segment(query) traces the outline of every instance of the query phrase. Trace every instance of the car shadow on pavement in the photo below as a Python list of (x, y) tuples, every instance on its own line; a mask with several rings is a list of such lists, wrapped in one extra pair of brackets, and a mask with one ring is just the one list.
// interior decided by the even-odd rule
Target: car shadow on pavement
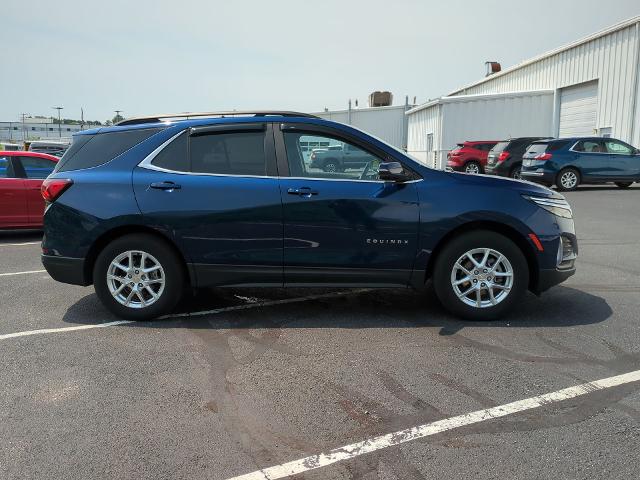
[(13, 243), (34, 242), (41, 241), (43, 235), (42, 231), (36, 230), (0, 230), (0, 246), (4, 243)]
[[(234, 329), (281, 328), (439, 328), (439, 335), (452, 335), (467, 327), (519, 328), (534, 327), (560, 328), (600, 323), (608, 319), (613, 312), (606, 300), (596, 295), (569, 287), (558, 286), (539, 297), (530, 294), (509, 314), (500, 320), (480, 322), (459, 320), (445, 311), (431, 292), (417, 292), (405, 289), (346, 290), (292, 289), (220, 289), (204, 290), (183, 300), (173, 315), (163, 319), (132, 323), (129, 327), (144, 328)], [(105, 309), (94, 294), (89, 294), (70, 306), (63, 318), (65, 322), (76, 324), (97, 324), (119, 320)]]

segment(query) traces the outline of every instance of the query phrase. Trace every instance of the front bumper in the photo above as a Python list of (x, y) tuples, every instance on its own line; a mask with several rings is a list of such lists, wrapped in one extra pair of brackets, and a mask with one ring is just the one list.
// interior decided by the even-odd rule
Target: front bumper
[(42, 263), (48, 273), (54, 280), (64, 283), (76, 285), (86, 286), (92, 283), (87, 277), (84, 266), (85, 262), (85, 258), (76, 258), (47, 255), (42, 254), (41, 259)]
[(549, 289), (550, 288), (563, 282), (573, 275), (574, 275), (576, 271), (575, 267), (568, 269), (543, 269), (538, 271), (538, 281), (533, 293), (539, 294)]

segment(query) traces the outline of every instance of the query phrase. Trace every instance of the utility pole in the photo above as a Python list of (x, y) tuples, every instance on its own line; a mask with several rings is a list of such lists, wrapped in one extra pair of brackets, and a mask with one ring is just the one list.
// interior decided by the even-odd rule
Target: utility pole
[(83, 109), (81, 106), (81, 130), (85, 129), (84, 128), (84, 120)]
[(23, 113), (21, 114), (22, 120), (22, 132), (23, 142), (27, 141), (26, 140), (25, 121), (25, 116), (29, 114), (27, 113)]
[(58, 122), (59, 138), (61, 138), (61, 118), (60, 114), (61, 110), (65, 107), (58, 106), (56, 107), (52, 107), (52, 108), (57, 110), (58, 112)]

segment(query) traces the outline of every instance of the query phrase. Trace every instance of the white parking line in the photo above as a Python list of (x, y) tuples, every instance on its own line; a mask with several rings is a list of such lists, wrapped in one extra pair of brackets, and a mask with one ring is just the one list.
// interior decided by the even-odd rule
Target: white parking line
[(77, 326), (56, 328), (33, 330), (0, 335), (0, 340), (36, 335), (55, 333), (62, 333), (72, 331), (84, 330), (96, 328), (102, 328), (131, 323), (135, 323), (132, 321), (120, 320), (122, 321), (115, 321), (101, 324), (83, 325)]
[(11, 243), (0, 243), (0, 247), (13, 246), (20, 246), (35, 245), (39, 245), (42, 243), (39, 241), (35, 242), (31, 242)]
[(45, 271), (47, 270), (35, 270), (31, 271), (14, 272), (6, 273), (0, 273), (0, 277), (3, 276), (12, 276), (28, 274), (43, 273), (47, 272)]
[(575, 386), (514, 402), (449, 418), (376, 437), (334, 449), (326, 453), (318, 454), (231, 478), (227, 480), (273, 480), (287, 477), (330, 465), (337, 462), (348, 460), (361, 455), (465, 426), (537, 408), (553, 403), (559, 402), (609, 388), (640, 381), (640, 369), (631, 372)]
[[(243, 310), (276, 305), (302, 302), (311, 300), (336, 297), (356, 294), (368, 291), (368, 289), (359, 289), (357, 290), (341, 291), (286, 299), (262, 302), (221, 308), (203, 311), (180, 313), (159, 317), (159, 320), (165, 319), (191, 317), (216, 314), (232, 311)], [(123, 320), (99, 324), (83, 325), (78, 326), (33, 330), (4, 334), (0, 334), (0, 340), (36, 335), (55, 333), (60, 333), (98, 328), (102, 328), (132, 323), (136, 321), (127, 321)]]

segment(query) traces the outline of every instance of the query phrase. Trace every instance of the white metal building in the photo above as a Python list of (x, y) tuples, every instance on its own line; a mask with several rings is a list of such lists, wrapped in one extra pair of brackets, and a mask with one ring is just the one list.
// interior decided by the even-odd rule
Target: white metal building
[(350, 125), (365, 131), (399, 148), (406, 148), (407, 142), (407, 123), (408, 119), (405, 114), (413, 105), (402, 105), (400, 106), (392, 106), (361, 108), (354, 108), (345, 110), (316, 112), (313, 114), (325, 119), (334, 121)]
[[(559, 137), (590, 135), (612, 136), (640, 147), (640, 15), (573, 43), (541, 55), (454, 91), (447, 96), (408, 110), (408, 151), (428, 164), (443, 168), (445, 152), (464, 140), (488, 140), (505, 138), (511, 136), (548, 135)], [(517, 104), (527, 98), (534, 102), (526, 106)], [(454, 115), (451, 105), (458, 105)]]

